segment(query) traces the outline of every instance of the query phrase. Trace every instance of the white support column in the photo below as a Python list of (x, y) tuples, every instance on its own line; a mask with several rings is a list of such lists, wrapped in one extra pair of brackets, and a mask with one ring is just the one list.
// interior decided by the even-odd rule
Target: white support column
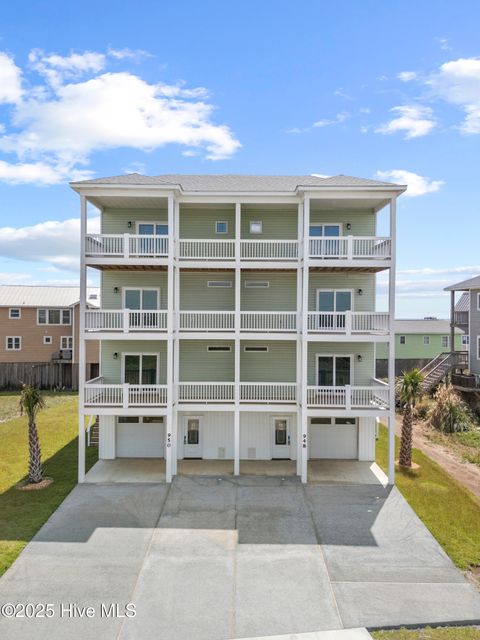
[(388, 476), (389, 484), (394, 484), (395, 480), (395, 329), (394, 325), (395, 321), (395, 289), (396, 267), (396, 196), (390, 200), (390, 227), (391, 249), (391, 264), (389, 272), (389, 337), (388, 378), (390, 397), (390, 403), (388, 431)]
[(304, 419), (304, 413), (302, 407), (303, 374), (302, 361), (302, 326), (303, 320), (302, 305), (303, 283), (303, 273), (302, 269), (303, 261), (303, 202), (298, 204), (297, 225), (298, 254), (296, 288), (296, 297), (297, 323), (296, 327), (297, 331), (296, 348), (296, 369), (297, 391), (297, 451), (296, 472), (299, 477), (302, 473), (302, 430)]
[(307, 483), (308, 467), (308, 428), (307, 405), (308, 363), (308, 309), (309, 287), (309, 237), (310, 215), (310, 199), (306, 195), (304, 199), (303, 216), (303, 268), (302, 291), (302, 391), (301, 450), (301, 479), (303, 483)]
[(235, 205), (235, 337), (234, 360), (234, 398), (235, 402), (234, 415), (234, 475), (240, 475), (240, 360), (241, 356), (240, 341), (241, 315), (241, 268), (240, 264), (241, 238), (241, 204), (237, 202)]
[(81, 205), (80, 210), (80, 293), (79, 318), (79, 324), (78, 337), (79, 341), (78, 364), (78, 389), (79, 393), (78, 432), (78, 482), (82, 484), (85, 480), (85, 414), (83, 405), (84, 399), (84, 390), (86, 370), (85, 316), (86, 302), (86, 276), (85, 253), (85, 239), (87, 228), (87, 201), (85, 196), (80, 196)]
[(174, 342), (173, 338), (174, 326), (174, 259), (173, 255), (174, 249), (174, 199), (172, 194), (168, 198), (168, 224), (169, 246), (167, 282), (167, 350), (166, 376), (167, 380), (167, 417), (165, 435), (166, 433), (166, 446), (165, 450), (166, 468), (166, 483), (171, 482), (173, 473), (173, 445), (172, 447), (173, 435), (174, 398), (173, 371)]
[(179, 331), (180, 323), (180, 278), (179, 255), (179, 228), (180, 204), (175, 200), (174, 207), (174, 226), (173, 230), (174, 242), (174, 250), (173, 254), (174, 260), (174, 310), (173, 333), (174, 346), (173, 351), (173, 410), (172, 433), (172, 475), (177, 475), (178, 447), (178, 410), (179, 388), (179, 369), (180, 347), (180, 335)]

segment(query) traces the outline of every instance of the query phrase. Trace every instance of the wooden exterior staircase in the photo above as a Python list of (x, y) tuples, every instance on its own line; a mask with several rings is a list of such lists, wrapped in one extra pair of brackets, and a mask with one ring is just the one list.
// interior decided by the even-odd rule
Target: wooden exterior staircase
[(430, 391), (445, 378), (448, 374), (457, 369), (464, 369), (468, 367), (468, 351), (456, 351), (454, 352), (444, 352), (438, 355), (420, 370), (424, 377), (423, 384), (423, 390), (426, 392)]
[(91, 416), (87, 428), (87, 445), (98, 448), (99, 442), (99, 425), (98, 416)]

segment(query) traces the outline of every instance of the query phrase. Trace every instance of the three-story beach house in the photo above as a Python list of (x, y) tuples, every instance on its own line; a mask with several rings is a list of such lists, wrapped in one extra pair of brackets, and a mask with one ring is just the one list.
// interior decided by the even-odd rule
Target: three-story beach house
[[(79, 482), (85, 479), (85, 415), (99, 416), (100, 458), (157, 458), (163, 460), (167, 482), (177, 473), (178, 459), (231, 460), (231, 473), (241, 474), (243, 461), (293, 460), (301, 480), (307, 482), (309, 459), (374, 460), (376, 419), (390, 423), (389, 480), (394, 481), (394, 354), (395, 232), (396, 200), (406, 187), (388, 183), (349, 177), (210, 175), (165, 175), (150, 177), (134, 174), (72, 183), (81, 200), (81, 312), (80, 361), (84, 360), (87, 341), (101, 340), (100, 377), (80, 381), (80, 411)], [(101, 271), (101, 309), (87, 309), (85, 295), (88, 269)], [(388, 343), (389, 383), (375, 379), (375, 342)], [(376, 273), (385, 270), (389, 273), (389, 307), (387, 312), (376, 311)], [(100, 233), (90, 233), (87, 211), (92, 206), (100, 211)], [(389, 232), (377, 235), (377, 214), (389, 207)]]

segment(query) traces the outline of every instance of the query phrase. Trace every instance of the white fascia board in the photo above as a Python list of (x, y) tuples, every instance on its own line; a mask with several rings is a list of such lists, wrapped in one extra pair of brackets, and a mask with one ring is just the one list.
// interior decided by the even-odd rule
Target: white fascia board
[(332, 185), (330, 186), (312, 186), (298, 187), (296, 192), (314, 199), (323, 197), (329, 199), (337, 197), (341, 199), (345, 198), (349, 199), (354, 198), (382, 198), (389, 199), (398, 195), (406, 191), (407, 187), (402, 185), (396, 186), (376, 186), (372, 185), (364, 186), (338, 186)]
[(278, 192), (230, 192), (226, 193), (222, 192), (183, 192), (177, 197), (178, 203), (203, 203), (208, 202), (220, 204), (232, 204), (239, 202), (246, 204), (252, 203), (255, 204), (297, 204), (302, 201), (301, 197), (292, 192), (282, 194)]

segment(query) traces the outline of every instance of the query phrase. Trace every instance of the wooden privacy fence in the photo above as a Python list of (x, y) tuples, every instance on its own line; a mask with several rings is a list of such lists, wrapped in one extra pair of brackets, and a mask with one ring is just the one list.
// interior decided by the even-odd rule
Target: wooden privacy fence
[(45, 390), (58, 389), (78, 390), (78, 364), (56, 362), (38, 363), (22, 363), (0, 363), (0, 390), (18, 390), (21, 384), (25, 383)]

